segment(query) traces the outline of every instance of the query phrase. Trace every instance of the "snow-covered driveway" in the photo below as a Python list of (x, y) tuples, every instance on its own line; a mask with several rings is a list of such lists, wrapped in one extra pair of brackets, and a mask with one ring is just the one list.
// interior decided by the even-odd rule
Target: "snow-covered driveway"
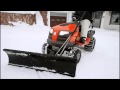
[(96, 44), (95, 50), (92, 52), (87, 52), (83, 50), (82, 51), (82, 57), (80, 63), (78, 63), (76, 73), (76, 77), (74, 78), (71, 77), (58, 74), (56, 74), (48, 72), (36, 72), (35, 70), (27, 69), (27, 68), (11, 66), (7, 65), (8, 63), (8, 58), (5, 52), (3, 52), (3, 50), (4, 48), (9, 49), (22, 50), (24, 51), (37, 52), (41, 53), (41, 48), (43, 43), (46, 42), (47, 36), (48, 38), (49, 29), (46, 27), (36, 27), (35, 25), (33, 26), (19, 25), (21, 26), (14, 26), (16, 27), (8, 26), (1, 26), (1, 75), (2, 79), (97, 79), (95, 78), (102, 79), (115, 79), (119, 78), (119, 31), (111, 30), (107, 30), (99, 29), (95, 28), (96, 32), (95, 36), (97, 41)]

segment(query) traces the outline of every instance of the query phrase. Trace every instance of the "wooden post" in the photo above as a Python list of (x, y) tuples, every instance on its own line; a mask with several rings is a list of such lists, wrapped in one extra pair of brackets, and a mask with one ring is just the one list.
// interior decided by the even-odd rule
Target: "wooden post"
[(48, 26), (47, 20), (48, 22), (47, 15), (47, 11), (40, 11), (40, 13), (43, 18), (44, 25)]

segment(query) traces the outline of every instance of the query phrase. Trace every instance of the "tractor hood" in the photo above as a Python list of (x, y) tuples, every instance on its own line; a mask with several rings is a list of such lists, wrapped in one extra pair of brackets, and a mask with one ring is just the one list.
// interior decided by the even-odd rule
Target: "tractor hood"
[(74, 23), (65, 23), (57, 25), (51, 28), (53, 29), (53, 30), (58, 32), (62, 31), (66, 31), (73, 32), (76, 26), (76, 24)]

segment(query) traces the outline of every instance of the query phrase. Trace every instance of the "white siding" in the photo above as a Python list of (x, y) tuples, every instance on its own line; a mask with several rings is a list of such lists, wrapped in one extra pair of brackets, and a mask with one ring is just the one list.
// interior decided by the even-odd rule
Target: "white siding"
[(119, 30), (120, 25), (119, 27), (119, 25), (114, 25), (110, 24), (111, 14), (111, 12), (109, 11), (105, 11), (105, 14), (104, 12), (101, 24), (101, 28), (114, 30)]

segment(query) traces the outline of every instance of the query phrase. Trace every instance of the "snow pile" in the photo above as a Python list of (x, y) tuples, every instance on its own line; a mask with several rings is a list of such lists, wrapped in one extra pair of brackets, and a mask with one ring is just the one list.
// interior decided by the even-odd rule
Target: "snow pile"
[[(10, 26), (28, 26), (30, 25), (26, 23), (21, 21), (17, 21), (15, 22), (9, 21), (8, 24), (9, 22)], [(33, 25), (34, 25), (34, 24), (33, 23)]]
[[(38, 26), (43, 27), (44, 27), (43, 19), (39, 11), (0, 11), (2, 12), (11, 13), (24, 14), (36, 14), (36, 23), (37, 23), (36, 26), (38, 28), (40, 27)], [(9, 21), (8, 24), (9, 22), (10, 26), (28, 26), (30, 25), (26, 23), (18, 20), (15, 22)], [(33, 24), (34, 26), (35, 24), (35, 23)], [(45, 27), (46, 27), (46, 26), (45, 25)]]

